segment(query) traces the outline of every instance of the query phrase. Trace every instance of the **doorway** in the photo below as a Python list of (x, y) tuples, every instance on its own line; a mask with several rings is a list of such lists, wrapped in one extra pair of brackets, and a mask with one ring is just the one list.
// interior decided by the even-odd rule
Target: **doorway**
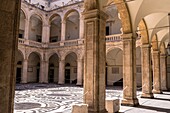
[(21, 68), (17, 68), (16, 75), (16, 83), (20, 83), (21, 81)]

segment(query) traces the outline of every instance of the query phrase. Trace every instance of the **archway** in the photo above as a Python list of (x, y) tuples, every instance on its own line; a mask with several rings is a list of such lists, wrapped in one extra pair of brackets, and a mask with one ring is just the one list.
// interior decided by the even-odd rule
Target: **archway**
[(112, 6), (110, 6), (106, 7), (106, 11), (105, 11), (108, 15), (109, 16), (106, 22), (106, 36), (116, 34), (121, 34), (121, 28), (122, 26), (121, 21), (118, 15), (119, 15), (117, 7), (114, 5)]
[(123, 86), (123, 54), (122, 50), (118, 48), (115, 48), (111, 50), (107, 53), (106, 57), (107, 65), (107, 83), (108, 85)]
[[(167, 72), (168, 84), (168, 88), (169, 88), (170, 88), (170, 55), (168, 55), (167, 58)], [(170, 89), (169, 89), (167, 90), (170, 90)]]
[(28, 82), (35, 82), (33, 83), (38, 82), (39, 82), (40, 70), (40, 56), (36, 53), (34, 52), (30, 54), (28, 60)]
[(37, 41), (38, 42), (42, 42), (42, 21), (41, 17), (35, 14), (30, 17), (29, 32), (29, 40)]
[(24, 38), (25, 30), (25, 18), (26, 20), (25, 14), (21, 9), (20, 11), (20, 15), (19, 28), (19, 37), (17, 38)]
[(79, 37), (79, 13), (76, 11), (75, 10), (68, 12), (66, 15), (65, 19), (66, 23), (66, 27), (65, 40), (69, 40), (78, 39)]
[(59, 15), (55, 15), (51, 17), (50, 22), (51, 22), (50, 25), (51, 23), (50, 28), (50, 42), (56, 42), (61, 40), (61, 17)]
[(59, 69), (59, 58), (57, 54), (52, 55), (49, 59), (49, 67), (48, 80), (49, 83), (54, 83), (52, 82), (58, 83)]
[(65, 81), (66, 85), (68, 83), (76, 84), (77, 82), (77, 55), (75, 53), (71, 53), (67, 55), (65, 59)]
[(23, 59), (23, 55), (18, 49), (17, 56), (17, 61), (16, 74), (16, 83), (21, 83), (22, 77), (22, 65)]

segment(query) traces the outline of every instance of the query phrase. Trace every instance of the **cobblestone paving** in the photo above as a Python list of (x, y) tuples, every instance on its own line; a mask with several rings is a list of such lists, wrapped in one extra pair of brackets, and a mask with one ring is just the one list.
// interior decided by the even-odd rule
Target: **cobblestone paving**
[[(16, 85), (15, 98), (15, 104), (14, 109), (15, 107), (14, 113), (70, 113), (70, 110), (73, 104), (78, 104), (83, 102), (83, 89), (82, 87), (72, 86), (71, 85), (67, 86), (62, 86), (54, 84), (18, 84)], [(106, 91), (106, 97), (109, 98), (121, 98), (122, 96), (122, 88), (120, 87), (108, 87)]]

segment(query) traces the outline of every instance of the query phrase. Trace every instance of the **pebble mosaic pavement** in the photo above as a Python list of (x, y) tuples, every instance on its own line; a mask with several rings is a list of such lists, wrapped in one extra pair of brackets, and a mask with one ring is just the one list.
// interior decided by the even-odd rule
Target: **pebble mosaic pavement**
[[(14, 113), (71, 113), (71, 108), (73, 104), (79, 104), (83, 102), (83, 88), (81, 87), (70, 85), (60, 85), (62, 86), (55, 84), (17, 84), (16, 87), (15, 96), (15, 100)], [(107, 88), (106, 93), (106, 98), (122, 98), (122, 88), (120, 87), (112, 87), (114, 86)], [(139, 91), (138, 94), (140, 93)]]

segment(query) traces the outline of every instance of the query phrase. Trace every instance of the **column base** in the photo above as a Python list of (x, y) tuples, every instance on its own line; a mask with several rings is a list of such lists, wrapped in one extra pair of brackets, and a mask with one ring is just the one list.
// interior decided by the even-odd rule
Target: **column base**
[(166, 87), (162, 87), (162, 89), (161, 87), (162, 91), (167, 91), (169, 89)]
[(152, 92), (154, 94), (162, 94), (162, 91), (161, 90), (157, 90), (153, 89)]
[(79, 86), (83, 86), (83, 84), (82, 83), (78, 83), (75, 85)]
[(131, 106), (132, 107), (140, 105), (139, 104), (138, 99), (136, 98), (134, 99), (124, 99), (121, 101), (121, 105), (124, 106)]
[(60, 85), (64, 85), (66, 83), (62, 82), (57, 83)]
[(153, 99), (154, 97), (153, 93), (142, 93), (141, 98), (148, 98)]
[(25, 81), (21, 81), (21, 84), (27, 84), (27, 82)]
[(107, 112), (105, 108), (104, 110), (98, 111), (96, 111), (88, 110), (88, 113), (108, 113), (108, 110)]

